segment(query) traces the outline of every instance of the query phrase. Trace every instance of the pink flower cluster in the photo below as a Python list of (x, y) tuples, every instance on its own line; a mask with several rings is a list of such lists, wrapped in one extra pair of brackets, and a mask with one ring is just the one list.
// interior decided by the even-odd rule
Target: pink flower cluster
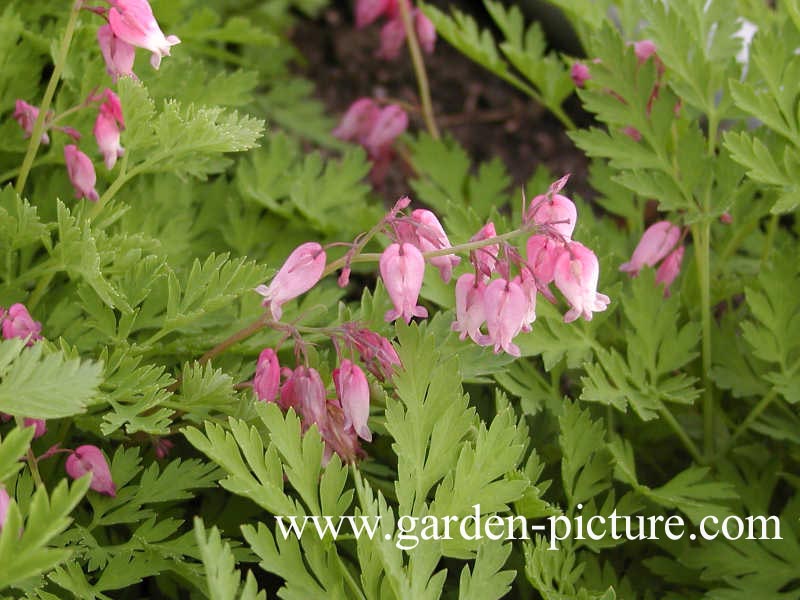
[(680, 244), (681, 232), (680, 228), (667, 221), (659, 221), (647, 228), (634, 251), (630, 261), (624, 263), (619, 267), (620, 271), (628, 273), (632, 276), (636, 276), (643, 267), (653, 267), (663, 259), (656, 273), (656, 282), (665, 285), (664, 295), (669, 296), (669, 288), (679, 274), (684, 253), (684, 246)]
[(94, 8), (88, 9), (105, 17), (108, 23), (99, 28), (97, 34), (98, 43), (105, 61), (107, 71), (115, 83), (120, 76), (129, 76), (134, 77), (133, 66), (135, 59), (135, 46), (151, 51), (151, 64), (155, 70), (159, 68), (162, 57), (170, 55), (170, 47), (180, 43), (180, 38), (173, 35), (165, 36), (158, 24), (147, 0), (109, 0), (110, 8)]
[(406, 32), (403, 24), (399, 2), (405, 2), (413, 22), (415, 34), (423, 51), (429, 54), (433, 52), (436, 40), (436, 32), (432, 23), (419, 9), (410, 7), (407, 0), (357, 0), (355, 9), (356, 15), (356, 27), (360, 29), (369, 25), (383, 17), (387, 19), (380, 32), (380, 46), (377, 56), (387, 60), (397, 59), (406, 40)]
[(406, 112), (398, 105), (390, 104), (382, 108), (370, 98), (360, 98), (350, 106), (337, 127), (332, 132), (334, 136), (340, 139), (357, 143), (365, 149), (373, 165), (370, 175), (372, 182), (378, 185), (384, 180), (386, 172), (394, 156), (394, 152), (392, 148), (395, 139), (406, 131), (409, 120)]
[[(100, 103), (93, 131), (98, 147), (104, 158), (105, 165), (109, 170), (113, 168), (118, 158), (124, 154), (124, 149), (120, 144), (121, 131), (125, 128), (121, 104), (118, 96), (107, 88), (101, 95), (91, 94), (82, 105), (87, 107), (93, 104)], [(80, 133), (69, 127), (54, 127), (70, 136), (76, 143), (64, 145), (64, 156), (67, 172), (77, 198), (84, 198), (96, 202), (99, 198), (96, 188), (96, 172), (91, 158), (80, 150), (76, 144), (81, 138)], [(14, 116), (29, 138), (31, 134), (40, 109), (17, 99), (17, 107)], [(46, 131), (42, 136), (42, 143), (50, 143)]]
[[(569, 198), (560, 193), (569, 176), (554, 183), (546, 193), (535, 197), (523, 214), (523, 229), (537, 232), (527, 240), (527, 258), (523, 258), (516, 249), (497, 236), (493, 222), (489, 223), (472, 237), (470, 257), (475, 272), (462, 274), (455, 285), (456, 315), (453, 330), (481, 345), (493, 345), (495, 352), (505, 351), (517, 357), (521, 352), (512, 340), (521, 332), (529, 330), (536, 317), (536, 300), (539, 292), (552, 302), (557, 301), (549, 287), (553, 282), (571, 306), (563, 319), (568, 323), (580, 317), (591, 321), (594, 312), (606, 310), (610, 298), (598, 292), (599, 264), (594, 252), (571, 238), (577, 219), (577, 208)], [(443, 281), (448, 283), (460, 261), (436, 215), (427, 209), (417, 209), (405, 214), (411, 200), (406, 197), (400, 199), (373, 231), (381, 230), (392, 240), (379, 258), (380, 275), (394, 307), (385, 314), (386, 321), (428, 317), (427, 309), (418, 303), (427, 262), (437, 268)], [(308, 242), (295, 249), (270, 283), (256, 288), (276, 321), (282, 316), (281, 304), (311, 289), (325, 273), (326, 253), (318, 243)], [(340, 285), (346, 285), (351, 259), (364, 245), (355, 242), (344, 258)]]
[[(475, 272), (462, 274), (456, 284), (456, 320), (451, 327), (464, 339), (468, 336), (478, 345), (492, 345), (495, 352), (504, 351), (514, 356), (520, 356), (520, 349), (512, 340), (521, 332), (530, 331), (536, 316), (537, 292), (553, 303), (555, 299), (548, 286), (553, 282), (571, 306), (563, 319), (569, 323), (580, 316), (591, 321), (594, 312), (606, 310), (610, 298), (596, 291), (599, 275), (599, 264), (593, 252), (572, 238), (578, 212), (570, 199), (558, 193), (566, 183), (566, 177), (553, 184), (547, 194), (536, 196), (525, 210), (524, 224), (537, 227), (537, 233), (529, 237), (526, 243), (527, 256), (524, 260), (514, 248), (506, 244), (493, 244), (473, 251), (470, 257)], [(494, 225), (489, 223), (473, 237), (474, 241), (491, 239), (496, 236)]]
[[(264, 402), (275, 402), (284, 410), (292, 409), (301, 417), (304, 431), (316, 424), (325, 445), (325, 457), (326, 463), (334, 451), (346, 462), (351, 462), (364, 455), (359, 443), (359, 438), (368, 442), (372, 440), (372, 434), (368, 426), (370, 395), (369, 384), (363, 369), (350, 359), (341, 359), (339, 365), (332, 373), (332, 381), (335, 395), (330, 398), (318, 370), (301, 364), (292, 369), (280, 365), (276, 352), (271, 348), (265, 348), (259, 356), (253, 381), (253, 388), (257, 397)], [(376, 333), (352, 323), (346, 323), (338, 330), (339, 343), (352, 352), (359, 354), (362, 364), (381, 381), (390, 378), (400, 361), (398, 355), (389, 341)]]

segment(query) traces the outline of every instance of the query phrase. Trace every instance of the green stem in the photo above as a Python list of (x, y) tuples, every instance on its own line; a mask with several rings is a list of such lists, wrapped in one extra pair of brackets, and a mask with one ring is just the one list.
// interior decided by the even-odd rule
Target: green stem
[(27, 303), (28, 310), (31, 311), (35, 309), (55, 275), (55, 270), (42, 276), (38, 281), (36, 286), (29, 297)]
[[(38, 468), (38, 464), (32, 449), (29, 447), (26, 453), (26, 460), (37, 488), (41, 488), (43, 484)], [(23, 417), (15, 416), (15, 422), (18, 428), (22, 429), (26, 428)]]
[(762, 267), (764, 266), (770, 255), (774, 242), (779, 218), (777, 214), (773, 214), (770, 219), (767, 229), (767, 234), (764, 242), (764, 246), (762, 251), (761, 262)]
[(702, 379), (704, 391), (703, 396), (704, 450), (706, 458), (710, 459), (714, 451), (714, 405), (712, 384), (710, 376), (712, 360), (711, 318), (710, 275), (710, 224), (707, 220), (692, 228), (695, 241), (695, 253), (701, 297), (702, 355)]
[(268, 323), (269, 319), (268, 314), (265, 313), (255, 321), (243, 329), (238, 331), (207, 352), (199, 359), (199, 364), (204, 364), (237, 343), (246, 339), (253, 335), (263, 328)]
[(661, 415), (677, 436), (681, 441), (694, 460), (699, 464), (704, 464), (703, 458), (696, 444), (693, 442), (684, 429), (672, 414), (666, 406), (662, 406), (661, 411)]
[(440, 134), (435, 121), (430, 93), (429, 84), (421, 51), (412, 20), (408, 5), (405, 1), (401, 0), (399, 4), (401, 18), (406, 34), (410, 54), (418, 86), (423, 117), (428, 131), (432, 138), (436, 140), (440, 139)]
[(725, 456), (735, 443), (749, 428), (758, 417), (767, 409), (777, 396), (777, 392), (773, 389), (766, 395), (753, 407), (744, 420), (736, 429), (729, 439), (726, 442), (724, 446), (715, 457), (715, 461)]
[(92, 221), (100, 214), (105, 206), (123, 185), (142, 170), (143, 166), (142, 163), (129, 172), (127, 171), (128, 159), (129, 155), (127, 153), (122, 156), (120, 163), (120, 170), (118, 175), (109, 187), (97, 201), (89, 214), (89, 220)]
[(55, 63), (52, 74), (44, 95), (28, 146), (27, 151), (22, 163), (15, 187), (15, 191), (20, 195), (23, 190), (41, 142), (41, 137), (45, 128), (45, 120), (54, 96), (55, 91), (63, 71), (83, 0), (76, 0), (73, 4)]

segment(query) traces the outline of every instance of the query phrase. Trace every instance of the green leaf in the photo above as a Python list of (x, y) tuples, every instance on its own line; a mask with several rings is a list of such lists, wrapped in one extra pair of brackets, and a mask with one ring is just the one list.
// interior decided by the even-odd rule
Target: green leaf
[(84, 412), (87, 406), (96, 399), (101, 379), (102, 363), (69, 359), (60, 351), (45, 353), (44, 343), (36, 343), (29, 348), (25, 348), (25, 340), (0, 340), (0, 411), (17, 416), (45, 419), (60, 418), (74, 415)]
[(54, 539), (69, 526), (72, 520), (69, 515), (87, 491), (89, 487), (91, 477), (86, 476), (73, 483), (71, 487), (63, 480), (55, 487), (49, 497), (45, 487), (38, 488), (32, 497), (25, 520), (17, 503), (13, 502), (9, 505), (3, 529), (0, 533), (0, 580), (7, 587), (48, 571), (68, 558), (71, 554), (70, 550), (53, 547)]
[(248, 573), (247, 580), (240, 594), (241, 573), (236, 567), (236, 562), (229, 544), (223, 540), (216, 526), (207, 531), (200, 517), (195, 517), (194, 524), (194, 532), (205, 569), (208, 588), (208, 597), (212, 600), (231, 600), (235, 598), (242, 600), (265, 600), (266, 596), (264, 591), (256, 593), (256, 583), (252, 573)]

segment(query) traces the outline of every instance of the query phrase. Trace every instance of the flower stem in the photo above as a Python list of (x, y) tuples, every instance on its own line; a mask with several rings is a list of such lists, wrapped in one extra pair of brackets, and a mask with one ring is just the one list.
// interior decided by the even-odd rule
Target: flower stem
[(440, 139), (440, 134), (435, 121), (430, 93), (429, 84), (421, 51), (412, 20), (412, 16), (408, 5), (404, 0), (400, 0), (399, 5), (401, 18), (408, 42), (409, 51), (418, 85), (423, 118), (429, 133), (434, 140)]
[(693, 237), (695, 241), (695, 255), (701, 296), (700, 300), (702, 336), (702, 379), (704, 391), (703, 396), (704, 447), (705, 458), (710, 460), (714, 452), (714, 402), (712, 384), (710, 376), (712, 360), (711, 318), (710, 277), (710, 223), (706, 220), (693, 228)]
[(667, 407), (662, 406), (661, 415), (683, 444), (694, 460), (699, 464), (704, 464), (703, 458), (696, 444), (693, 442), (684, 429)]
[(235, 344), (248, 338), (256, 333), (264, 327), (270, 320), (266, 312), (251, 324), (231, 335), (216, 346), (207, 352), (199, 359), (199, 363), (203, 365)]
[[(43, 482), (39, 473), (37, 460), (33, 452), (32, 448), (28, 447), (26, 454), (26, 460), (37, 489), (43, 487)], [(18, 428), (26, 428), (23, 417), (15, 416), (15, 422)]]
[(72, 38), (76, 27), (78, 15), (84, 0), (76, 0), (73, 4), (55, 63), (53, 71), (44, 95), (28, 146), (27, 151), (22, 163), (15, 187), (15, 191), (20, 195), (23, 190), (41, 142), (41, 137), (45, 128), (45, 121), (59, 81), (65, 65)]
[(777, 396), (775, 389), (772, 389), (769, 393), (764, 396), (751, 410), (740, 425), (736, 429), (715, 457), (715, 461), (721, 458), (730, 450), (741, 435), (745, 433), (756, 419), (767, 409)]

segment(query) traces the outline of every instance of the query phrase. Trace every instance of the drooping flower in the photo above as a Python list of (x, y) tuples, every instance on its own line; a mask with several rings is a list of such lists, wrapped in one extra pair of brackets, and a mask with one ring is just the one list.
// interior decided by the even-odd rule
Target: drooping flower
[(265, 348), (260, 354), (258, 358), (253, 384), (253, 388), (258, 398), (263, 401), (267, 402), (271, 402), (275, 401), (280, 390), (280, 372), (281, 370), (277, 355), (272, 348)]
[(46, 421), (42, 419), (25, 418), (23, 422), (25, 427), (34, 427), (34, 434), (33, 439), (37, 439), (43, 436), (47, 432)]
[(158, 437), (153, 439), (154, 451), (156, 458), (160, 460), (167, 458), (167, 457), (174, 446), (173, 442), (166, 438)]
[(676, 278), (680, 271), (684, 253), (684, 246), (680, 245), (666, 257), (657, 270), (655, 279), (657, 283), (665, 284), (664, 295), (669, 297), (670, 293), (669, 288)]
[(422, 50), (428, 54), (432, 54), (435, 48), (436, 37), (436, 32), (435, 27), (428, 17), (420, 9), (415, 9), (413, 15), (415, 32)]
[[(39, 114), (39, 108), (28, 103), (18, 98), (15, 104), (15, 110), (12, 117), (18, 122), (20, 126), (25, 132), (25, 138), (30, 138), (33, 132), (34, 126)], [(50, 140), (47, 133), (43, 131), (41, 138), (41, 143), (48, 144)]]
[(279, 320), (282, 315), (282, 305), (286, 302), (297, 297), (311, 289), (320, 280), (326, 264), (326, 254), (321, 245), (315, 242), (307, 242), (297, 247), (290, 255), (268, 286), (264, 285), (259, 286), (254, 290), (264, 297), (263, 306), (269, 306), (274, 319)]
[(484, 302), (489, 342), (494, 345), (494, 352), (498, 353), (502, 350), (513, 356), (520, 357), (520, 348), (512, 342), (513, 338), (520, 333), (525, 322), (529, 304), (524, 291), (519, 283), (514, 280), (509, 281), (501, 278), (493, 280), (488, 284), (484, 293)]
[(359, 437), (367, 441), (372, 441), (372, 435), (367, 425), (369, 414), (369, 403), (370, 399), (369, 384), (362, 370), (350, 360), (344, 358), (338, 368), (334, 370), (332, 375), (338, 399), (345, 417), (344, 427), (351, 427)]
[(394, 374), (395, 368), (401, 365), (400, 358), (389, 340), (371, 330), (360, 327), (355, 323), (345, 323), (342, 327), (345, 337), (346, 343), (358, 353), (361, 361), (374, 376), (382, 381), (390, 380)]
[(353, 463), (356, 459), (365, 457), (364, 451), (360, 447), (358, 437), (353, 427), (347, 424), (347, 418), (342, 408), (335, 399), (328, 402), (326, 407), (327, 411), (326, 418), (323, 424), (319, 427), (321, 436), (325, 444), (322, 462), (323, 466), (327, 464), (334, 452), (346, 463)]
[(576, 62), (572, 65), (570, 75), (577, 88), (584, 88), (586, 81), (591, 80), (591, 74), (587, 65), (581, 62)]
[(400, 106), (391, 104), (380, 110), (374, 122), (371, 130), (364, 140), (363, 144), (372, 157), (382, 154), (393, 144), (395, 139), (407, 130), (408, 124), (408, 115)]
[(120, 144), (120, 131), (124, 126), (124, 120), (122, 114), (121, 104), (117, 95), (112, 91), (107, 89), (104, 95), (106, 99), (100, 107), (93, 130), (98, 146), (104, 156), (104, 161), (108, 170), (112, 169), (118, 158), (124, 154), (124, 149)]
[(653, 266), (669, 253), (679, 240), (681, 233), (680, 228), (667, 221), (659, 221), (647, 228), (636, 247), (630, 260), (619, 267), (620, 271), (636, 275), (645, 266)]
[(70, 180), (75, 190), (75, 198), (84, 198), (95, 202), (100, 198), (95, 188), (96, 180), (96, 174), (94, 166), (90, 158), (78, 149), (76, 145), (72, 144), (64, 146), (64, 153), (66, 166)]
[(405, 42), (406, 34), (402, 19), (399, 15), (397, 17), (386, 22), (381, 29), (380, 34), (380, 46), (376, 57), (386, 60), (393, 60), (398, 57)]
[(574, 203), (566, 196), (556, 193), (555, 194), (541, 195), (535, 197), (532, 201), (526, 215), (526, 222), (532, 222), (550, 229), (558, 233), (566, 240), (570, 240), (577, 221), (577, 210)]
[(537, 294), (538, 288), (534, 277), (528, 269), (523, 268), (520, 273), (519, 279), (519, 283), (525, 295), (526, 303), (526, 309), (522, 324), (522, 331), (529, 332), (532, 330), (531, 325), (536, 321), (536, 310)]
[(485, 345), (489, 342), (488, 336), (482, 333), (480, 328), (486, 321), (486, 313), (485, 298), (486, 284), (473, 273), (465, 273), (458, 278), (455, 288), (456, 310), (456, 320), (451, 324), (451, 329), (460, 333), (460, 339), (464, 340), (469, 336), (476, 344)]
[(288, 403), (300, 413), (303, 419), (304, 428), (307, 428), (316, 423), (321, 430), (324, 426), (327, 414), (325, 387), (319, 373), (316, 369), (300, 365), (294, 370), (291, 377), (291, 393), (293, 397), (287, 399)]
[(427, 317), (427, 311), (424, 307), (416, 305), (422, 285), (425, 265), (424, 258), (421, 253), (414, 245), (407, 243), (393, 243), (382, 254), (379, 262), (380, 272), (386, 288), (395, 308), (388, 311), (385, 316), (386, 321), (392, 321), (402, 316), (407, 323), (414, 317)]
[(9, 495), (4, 486), (0, 486), (0, 531), (2, 531), (4, 525), (7, 518), (8, 511), (11, 501), (10, 495)]
[(383, 15), (388, 15), (392, 13), (395, 8), (397, 0), (357, 0), (355, 8), (356, 27), (360, 29), (371, 24)]
[(106, 70), (115, 84), (121, 76), (125, 76), (136, 77), (133, 71), (133, 67), (135, 60), (135, 48), (115, 35), (110, 25), (107, 24), (100, 27), (97, 32), (98, 43), (106, 65)]
[(93, 445), (82, 445), (74, 450), (67, 459), (65, 465), (67, 474), (74, 479), (78, 479), (87, 473), (91, 473), (91, 481), (90, 488), (98, 492), (112, 497), (116, 497), (116, 490), (107, 461), (100, 449)]
[(333, 130), (332, 134), (336, 137), (343, 140), (357, 142), (363, 145), (369, 135), (372, 131), (381, 111), (377, 104), (371, 98), (360, 98), (352, 103), (342, 118), (338, 126)]
[(8, 339), (17, 338), (22, 339), (29, 338), (28, 343), (29, 346), (41, 338), (41, 333), (42, 327), (41, 323), (33, 319), (25, 306), (19, 302), (9, 307), (7, 311), (0, 310), (0, 318), (2, 318), (2, 334), (4, 339)]
[(543, 235), (534, 235), (529, 238), (526, 244), (527, 264), (533, 272), (535, 279), (540, 286), (545, 286), (552, 282), (554, 278), (555, 266), (560, 255), (564, 250), (564, 245), (549, 236)]
[[(409, 227), (399, 229), (404, 237), (403, 241), (414, 244), (422, 253), (426, 252), (446, 249), (451, 247), (450, 241), (436, 215), (427, 209), (416, 209), (411, 213)], [(460, 257), (453, 254), (432, 257), (427, 260), (435, 267), (439, 269), (441, 278), (445, 283), (449, 282), (452, 276), (452, 271), (460, 262)]]
[(151, 8), (147, 0), (111, 0), (112, 6), (108, 12), (109, 24), (115, 36), (124, 42), (133, 46), (144, 48), (152, 52), (151, 64), (155, 70), (159, 68), (162, 57), (169, 56), (171, 46), (180, 43), (180, 39), (173, 35), (165, 36), (155, 19)]
[(578, 242), (569, 242), (556, 263), (554, 278), (555, 283), (572, 307), (565, 315), (563, 320), (567, 323), (572, 322), (582, 315), (585, 320), (591, 320), (594, 312), (605, 311), (610, 301), (607, 296), (596, 291), (599, 275), (599, 265), (596, 255), (590, 250)]
[[(490, 278), (495, 270), (497, 263), (500, 250), (499, 244), (491, 244), (475, 249), (470, 252), (470, 259), (476, 271), (486, 278)], [(497, 235), (495, 227), (493, 223), (489, 222), (476, 233), (470, 240), (472, 242), (490, 239)]]

